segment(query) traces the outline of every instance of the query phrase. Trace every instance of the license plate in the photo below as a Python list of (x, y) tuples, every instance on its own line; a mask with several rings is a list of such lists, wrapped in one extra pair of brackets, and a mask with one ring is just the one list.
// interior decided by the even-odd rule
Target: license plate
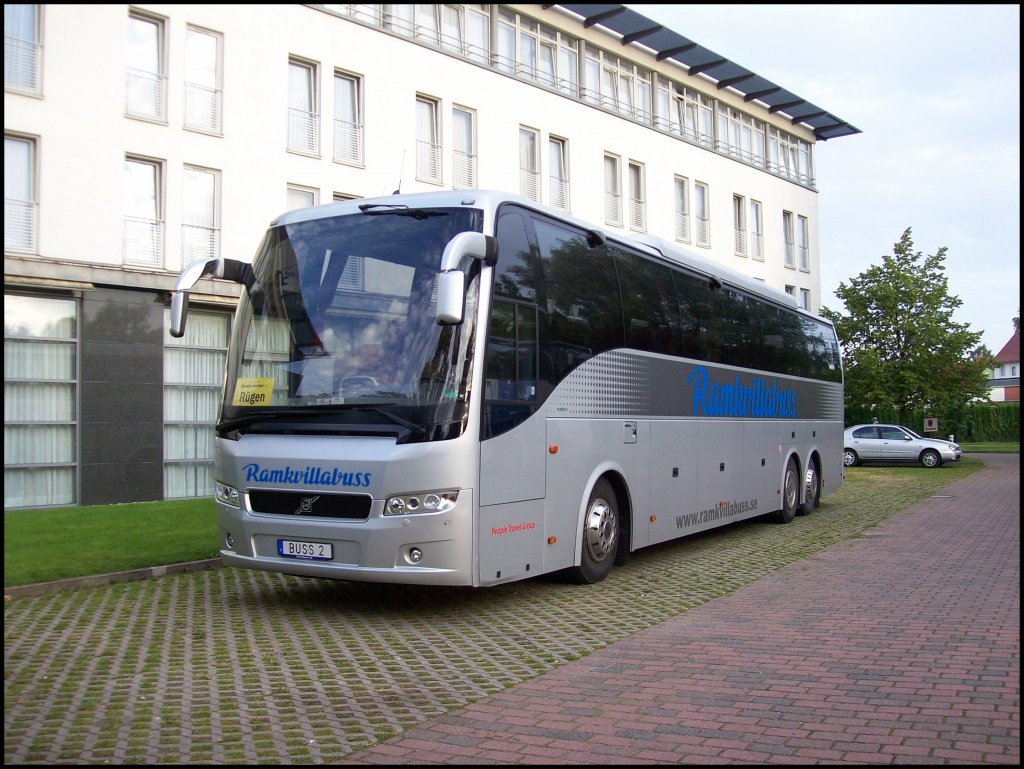
[(333, 546), (329, 543), (310, 542), (279, 539), (277, 543), (279, 555), (285, 557), (310, 560), (330, 560), (333, 556)]

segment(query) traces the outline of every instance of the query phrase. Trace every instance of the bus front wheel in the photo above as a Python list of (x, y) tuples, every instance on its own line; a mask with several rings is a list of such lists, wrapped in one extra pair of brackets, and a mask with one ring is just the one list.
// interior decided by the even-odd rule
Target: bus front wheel
[(588, 501), (583, 523), (581, 564), (573, 569), (574, 581), (580, 584), (594, 584), (606, 578), (614, 564), (620, 538), (620, 532), (617, 497), (614, 490), (608, 480), (602, 478), (595, 484)]

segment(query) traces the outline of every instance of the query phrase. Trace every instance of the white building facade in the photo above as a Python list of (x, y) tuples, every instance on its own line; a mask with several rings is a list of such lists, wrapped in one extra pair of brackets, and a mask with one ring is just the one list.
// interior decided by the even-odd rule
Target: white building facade
[(167, 334), (168, 294), (183, 266), (214, 255), (250, 260), (269, 222), (285, 210), (334, 200), (440, 189), (489, 188), (512, 191), (620, 234), (651, 232), (790, 293), (813, 312), (820, 306), (819, 222), (814, 159), (815, 142), (859, 132), (831, 114), (621, 5), (38, 5), (6, 4), (5, 20), (5, 509), (125, 502), (209, 495), (212, 491), (213, 429), (236, 285), (207, 279), (193, 303), (188, 336), (178, 341)]

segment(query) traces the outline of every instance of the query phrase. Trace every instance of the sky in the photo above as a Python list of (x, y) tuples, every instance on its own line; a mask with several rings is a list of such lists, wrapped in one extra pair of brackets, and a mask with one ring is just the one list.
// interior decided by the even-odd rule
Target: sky
[(859, 129), (862, 133), (815, 144), (815, 171), (819, 200), (822, 305), (843, 313), (846, 305), (835, 295), (836, 288), (882, 262), (909, 227), (915, 251), (929, 256), (946, 246), (945, 270), (949, 294), (962, 300), (951, 319), (983, 334), (980, 341), (995, 355), (1013, 335), (1012, 318), (1020, 316), (1020, 4), (940, 5), (827, 5), (629, 4), (635, 11), (760, 75)]

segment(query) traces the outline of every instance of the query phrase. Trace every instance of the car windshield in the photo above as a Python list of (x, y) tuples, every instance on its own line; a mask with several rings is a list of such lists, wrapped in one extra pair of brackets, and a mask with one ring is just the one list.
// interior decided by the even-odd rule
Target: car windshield
[(464, 324), (444, 327), (435, 322), (437, 279), (444, 245), (458, 232), (482, 230), (478, 209), (431, 209), (415, 216), (406, 210), (357, 213), (309, 220), (275, 227), (268, 232), (253, 262), (255, 282), (241, 298), (232, 334), (219, 430), (236, 431), (312, 430), (316, 432), (387, 431), (409, 441), (451, 438), (462, 428), (469, 402), (469, 383), (478, 281), (478, 261), (470, 264)]

